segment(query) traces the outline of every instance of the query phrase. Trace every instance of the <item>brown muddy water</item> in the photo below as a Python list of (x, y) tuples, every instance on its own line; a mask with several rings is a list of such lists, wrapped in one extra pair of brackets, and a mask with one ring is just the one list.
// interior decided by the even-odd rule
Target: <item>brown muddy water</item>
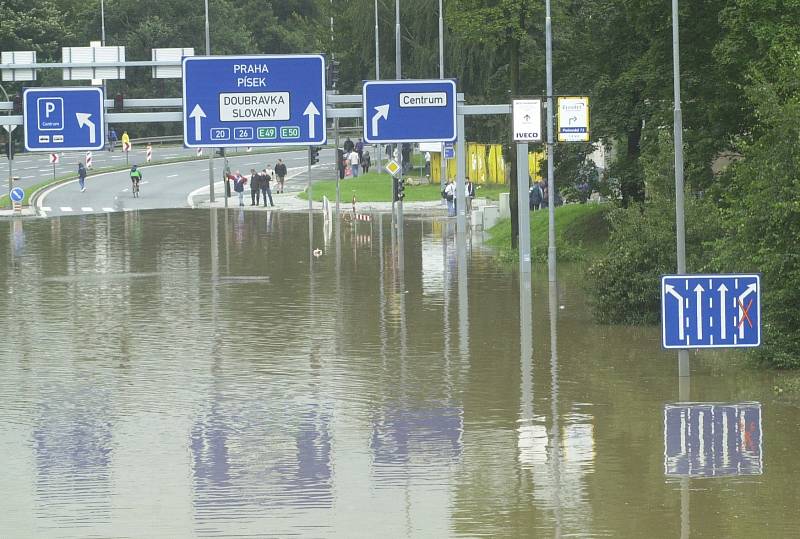
[(496, 265), (475, 232), (459, 250), (453, 220), (406, 219), (400, 252), (389, 214), (356, 224), (325, 225), (320, 215), (178, 210), (0, 222), (0, 332), (3, 342), (0, 364), (1, 537), (592, 537), (800, 537), (800, 408), (774, 394), (772, 374), (744, 367), (731, 352), (692, 354), (692, 384), (679, 395), (676, 353), (661, 350), (659, 328), (608, 327), (594, 324), (587, 307), (581, 270), (562, 266), (557, 287), (547, 284), (546, 268), (534, 266), (531, 283)]

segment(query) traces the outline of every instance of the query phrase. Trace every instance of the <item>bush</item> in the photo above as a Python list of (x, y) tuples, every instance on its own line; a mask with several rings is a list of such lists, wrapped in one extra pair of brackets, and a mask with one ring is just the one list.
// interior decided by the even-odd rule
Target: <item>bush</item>
[[(595, 317), (600, 323), (655, 324), (660, 321), (660, 276), (676, 272), (676, 243), (674, 202), (660, 196), (644, 206), (640, 204), (614, 210), (607, 215), (611, 229), (607, 253), (599, 257), (588, 269), (587, 290)], [(687, 269), (691, 272), (707, 271), (712, 258), (708, 250), (720, 232), (719, 212), (710, 203), (695, 199), (686, 199), (686, 227)]]

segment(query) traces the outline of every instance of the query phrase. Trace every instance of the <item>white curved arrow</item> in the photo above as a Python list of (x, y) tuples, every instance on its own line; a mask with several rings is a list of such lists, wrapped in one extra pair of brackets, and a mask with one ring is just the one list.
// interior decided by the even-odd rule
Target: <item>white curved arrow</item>
[(192, 111), (189, 115), (190, 118), (194, 118), (195, 122), (194, 126), (195, 128), (195, 141), (200, 141), (202, 137), (201, 123), (202, 119), (206, 117), (205, 113), (198, 103)]
[(303, 114), (304, 115), (308, 116), (308, 125), (309, 139), (315, 139), (315, 116), (319, 115), (320, 112), (315, 105), (313, 101), (310, 101)]
[(378, 112), (372, 117), (371, 127), (372, 136), (377, 137), (379, 133), (378, 128), (378, 123), (379, 119), (388, 119), (389, 107), (391, 106), (388, 104), (377, 106), (373, 108)]
[(89, 120), (92, 115), (88, 113), (77, 112), (76, 115), (79, 127), (89, 126), (89, 144), (96, 144), (96, 128), (95, 123)]
[(682, 341), (684, 340), (684, 298), (676, 291), (674, 286), (670, 285), (665, 285), (665, 291), (674, 297), (678, 300), (679, 324), (679, 340)]

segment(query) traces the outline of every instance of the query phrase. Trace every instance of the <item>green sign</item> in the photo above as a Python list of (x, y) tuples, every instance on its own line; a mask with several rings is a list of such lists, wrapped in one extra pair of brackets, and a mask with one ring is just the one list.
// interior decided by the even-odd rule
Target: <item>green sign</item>
[(280, 134), (282, 139), (296, 139), (300, 138), (300, 130), (299, 126), (284, 126), (280, 128)]
[(257, 127), (257, 139), (277, 139), (277, 131), (276, 127)]

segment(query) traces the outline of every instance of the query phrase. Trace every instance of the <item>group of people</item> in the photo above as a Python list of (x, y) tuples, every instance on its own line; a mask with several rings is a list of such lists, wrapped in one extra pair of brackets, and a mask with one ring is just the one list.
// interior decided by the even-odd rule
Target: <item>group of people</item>
[[(442, 196), (447, 201), (448, 217), (455, 217), (457, 210), (457, 191), (456, 184), (453, 178), (449, 178), (442, 192)], [(475, 186), (468, 176), (466, 179), (465, 187), (466, 205), (466, 210), (468, 214), (472, 209), (472, 201), (475, 197)]]
[(259, 206), (262, 199), (266, 208), (268, 200), (271, 207), (275, 206), (272, 196), (271, 183), (274, 179), (277, 183), (277, 193), (283, 193), (284, 189), (285, 179), (287, 171), (286, 166), (280, 158), (274, 168), (264, 168), (261, 172), (251, 169), (251, 173), (249, 177), (242, 175), (238, 170), (234, 173), (227, 173), (226, 179), (233, 183), (233, 191), (237, 193), (240, 206), (245, 206), (244, 199), (245, 186), (249, 183), (251, 198), (251, 206)]
[[(549, 197), (547, 179), (534, 182), (533, 183), (529, 190), (529, 208), (534, 211), (547, 208), (549, 204)], [(556, 190), (555, 194), (555, 206), (561, 205), (561, 198)]]
[[(368, 173), (371, 166), (371, 158), (368, 150), (364, 150), (364, 143), (360, 137), (355, 144), (349, 137), (345, 141), (343, 146), (342, 171), (341, 177), (351, 176), (355, 178), (359, 176), (360, 172)], [(347, 173), (349, 168), (350, 174)]]

